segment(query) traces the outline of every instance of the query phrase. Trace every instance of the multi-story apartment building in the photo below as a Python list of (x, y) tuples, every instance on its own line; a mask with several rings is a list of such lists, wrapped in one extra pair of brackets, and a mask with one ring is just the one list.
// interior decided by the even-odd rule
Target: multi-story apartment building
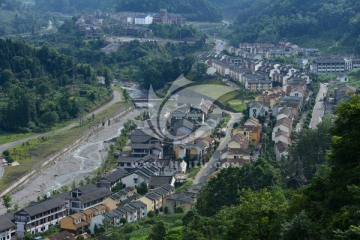
[(22, 209), (14, 214), (14, 220), (17, 227), (16, 229), (16, 233), (18, 237), (22, 237), (28, 232), (34, 234), (46, 231), (50, 226), (59, 224), (61, 219), (67, 216), (67, 210), (65, 200), (68, 196), (66, 193), (62, 194), (56, 195), (49, 199), (42, 202), (33, 202), (27, 207)]

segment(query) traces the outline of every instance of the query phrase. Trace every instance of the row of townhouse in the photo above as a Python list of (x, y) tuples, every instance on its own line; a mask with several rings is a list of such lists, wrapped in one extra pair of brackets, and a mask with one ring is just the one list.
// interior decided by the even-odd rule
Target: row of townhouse
[(237, 65), (227, 62), (223, 60), (212, 59), (206, 61), (207, 65), (211, 67), (215, 68), (217, 73), (222, 76), (231, 78), (234, 81), (245, 86), (245, 88), (253, 92), (271, 89), (272, 87), (272, 82), (265, 76), (261, 74), (252, 72), (248, 69), (243, 66)]
[(293, 124), (298, 117), (301, 113), (301, 108), (305, 97), (306, 91), (306, 85), (299, 87), (301, 86), (294, 87), (290, 93), (290, 96), (285, 96), (275, 105), (272, 113), (276, 118), (276, 123), (273, 129), (272, 134), (272, 139), (275, 143), (275, 147), (276, 159), (279, 160), (282, 158), (287, 158), (289, 153), (289, 148), (292, 142), (291, 139), (291, 134), (293, 130)]
[[(17, 211), (0, 216), (0, 240), (11, 239), (15, 237), (22, 237), (27, 233), (36, 234), (44, 232), (48, 230), (50, 226), (59, 225), (62, 230), (77, 234), (81, 234), (88, 230), (94, 231), (95, 225), (101, 225), (105, 214), (111, 211), (116, 210), (123, 213), (121, 217), (125, 217), (128, 222), (136, 221), (147, 216), (147, 212), (157, 210), (164, 206), (165, 202), (165, 198), (174, 193), (174, 180), (172, 176), (169, 178), (151, 179), (149, 192), (144, 196), (137, 194), (135, 187), (128, 187), (123, 189), (116, 193), (112, 193), (107, 188), (99, 188), (92, 184), (89, 184), (73, 189), (68, 193), (64, 193), (52, 196), (41, 202), (31, 202), (29, 206)], [(179, 200), (176, 204), (180, 206), (183, 200)], [(175, 197), (173, 197), (170, 205), (173, 204)], [(183, 201), (184, 204), (189, 202)]]
[[(310, 82), (310, 77), (303, 72), (290, 66), (271, 63), (260, 60), (249, 59), (245, 58), (236, 59), (238, 60), (236, 64), (234, 62), (234, 58), (232, 57), (221, 55), (217, 55), (217, 57), (212, 57), (206, 60), (205, 62), (208, 66), (213, 68), (220, 76), (227, 77), (240, 84), (250, 91), (255, 92), (259, 92), (272, 89), (272, 82), (277, 82), (284, 86), (288, 85), (289, 82), (294, 81), (305, 81), (308, 85)], [(241, 59), (241, 64), (239, 63)]]
[(251, 158), (249, 146), (251, 145), (256, 146), (260, 143), (262, 127), (258, 119), (254, 118), (249, 118), (245, 123), (240, 125), (232, 131), (230, 140), (226, 147), (226, 151), (222, 154), (221, 159), (221, 164), (233, 164), (237, 166), (241, 166), (246, 163), (250, 162)]
[(298, 46), (289, 42), (280, 42), (276, 44), (268, 43), (240, 43), (239, 45), (239, 49), (246, 52), (261, 56), (264, 59), (269, 59), (281, 57), (290, 57), (298, 54), (299, 53), (305, 51)]

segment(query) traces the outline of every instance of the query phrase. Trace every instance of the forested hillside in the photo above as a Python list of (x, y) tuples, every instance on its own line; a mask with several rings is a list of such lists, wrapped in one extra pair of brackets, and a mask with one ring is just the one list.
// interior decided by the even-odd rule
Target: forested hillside
[(0, 36), (4, 35), (24, 33), (32, 33), (40, 30), (48, 26), (48, 21), (53, 19), (43, 12), (41, 13), (34, 11), (32, 6), (24, 4), (20, 1), (16, 0), (0, 0)]
[(353, 52), (360, 53), (360, 2), (356, 0), (339, 1), (337, 0), (320, 0), (316, 1), (306, 0), (264, 0), (260, 1), (246, 0), (237, 1), (233, 0), (224, 1), (210, 0), (216, 5), (224, 11), (230, 11), (237, 16), (231, 36), (233, 43), (244, 42), (273, 42), (285, 38), (296, 42), (301, 45), (324, 47), (332, 48), (335, 50), (345, 50), (350, 53)]
[(67, 0), (63, 1), (55, 0), (36, 0), (36, 6), (41, 9), (53, 11), (72, 12), (88, 10), (94, 10), (98, 9), (112, 11), (123, 11), (146, 12), (157, 12), (162, 8), (166, 8), (170, 12), (181, 13), (190, 20), (194, 20), (201, 21), (205, 20), (210, 21), (217, 21), (221, 19), (221, 16), (208, 0), (132, 0), (109, 0), (105, 1), (99, 0)]
[(222, 18), (218, 11), (213, 6), (208, 0), (120, 0), (117, 6), (117, 11), (133, 11), (154, 12), (158, 12), (162, 8), (166, 8), (170, 12), (180, 13), (190, 20), (203, 21), (218, 21)]
[(110, 97), (111, 91), (105, 87), (97, 87), (97, 79), (91, 67), (86, 64), (77, 64), (72, 58), (62, 55), (57, 52), (46, 47), (34, 48), (20, 42), (13, 42), (9, 40), (0, 40), (0, 87), (0, 130), (11, 131), (32, 131), (42, 129), (64, 121), (78, 117), (81, 113), (89, 110), (101, 102)]

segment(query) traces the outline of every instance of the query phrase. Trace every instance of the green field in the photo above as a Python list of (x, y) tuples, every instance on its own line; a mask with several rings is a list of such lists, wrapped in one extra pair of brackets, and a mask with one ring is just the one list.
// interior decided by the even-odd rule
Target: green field
[(244, 102), (236, 100), (232, 100), (228, 102), (228, 104), (233, 110), (237, 112), (242, 112), (245, 108), (246, 110), (246, 104)]

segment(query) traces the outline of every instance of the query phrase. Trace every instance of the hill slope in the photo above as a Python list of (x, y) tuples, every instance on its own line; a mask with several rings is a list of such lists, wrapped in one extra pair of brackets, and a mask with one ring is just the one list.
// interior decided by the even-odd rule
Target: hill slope
[(221, 16), (214, 6), (207, 0), (109, 0), (105, 1), (93, 0), (67, 0), (63, 1), (55, 0), (37, 0), (36, 6), (46, 10), (68, 12), (75, 12), (87, 10), (93, 10), (98, 9), (112, 11), (123, 11), (146, 12), (157, 12), (162, 8), (166, 8), (170, 12), (180, 13), (187, 17), (189, 20), (204, 21), (217, 21), (221, 19)]
[(216, 0), (210, 0), (216, 5), (224, 11), (231, 9), (238, 16), (231, 36), (233, 43), (243, 41), (247, 42), (260, 41), (271, 42), (286, 38), (300, 44), (320, 47), (333, 47), (327, 50), (339, 50), (360, 53), (360, 2), (356, 0), (339, 1), (337, 0), (320, 0), (316, 1), (306, 0), (264, 0), (260, 1), (244, 0), (237, 1), (233, 0), (222, 1)]
[(81, 112), (89, 110), (110, 97), (110, 90), (104, 87), (98, 87), (96, 77), (91, 67), (85, 64), (78, 64), (71, 58), (60, 54), (46, 47), (34, 48), (19, 42), (15, 43), (9, 40), (0, 40), (0, 76), (0, 130), (7, 131), (28, 131), (37, 130), (51, 126), (57, 123), (72, 119), (78, 117)]
[(117, 9), (119, 11), (133, 11), (154, 12), (158, 12), (162, 8), (166, 8), (170, 12), (181, 13), (190, 20), (203, 21), (217, 21), (221, 20), (221, 16), (212, 4), (207, 0), (123, 0), (119, 1)]

